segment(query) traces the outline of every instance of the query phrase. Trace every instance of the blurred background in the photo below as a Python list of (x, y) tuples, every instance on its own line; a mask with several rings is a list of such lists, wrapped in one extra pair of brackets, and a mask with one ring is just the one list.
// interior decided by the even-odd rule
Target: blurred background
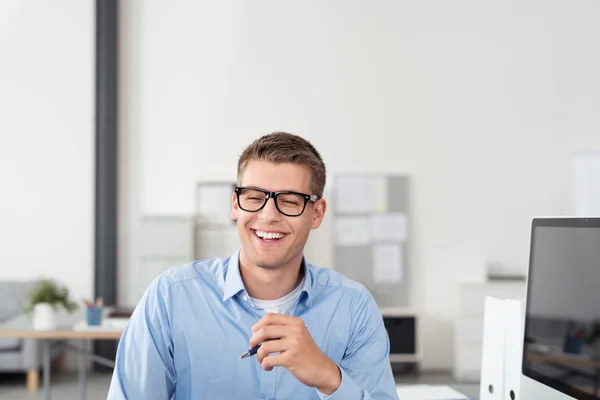
[[(406, 311), (417, 319), (418, 371), (446, 377), (453, 382), (477, 384), (480, 338), (463, 340), (461, 327), (478, 326), (482, 315), (464, 309), (465, 302), (482, 307), (484, 293), (522, 293), (527, 267), (531, 218), (540, 215), (568, 215), (600, 209), (586, 199), (600, 197), (600, 73), (600, 2), (593, 0), (314, 1), (54, 0), (2, 0), (0, 6), (0, 283), (29, 282), (45, 276), (64, 283), (75, 300), (103, 296), (109, 305), (135, 306), (149, 282), (164, 270), (200, 258), (229, 255), (239, 246), (235, 226), (198, 223), (202, 207), (226, 214), (229, 204), (202, 200), (202, 185), (235, 182), (237, 159), (244, 147), (262, 134), (282, 130), (298, 134), (314, 143), (328, 167), (327, 197), (333, 198), (337, 175), (406, 176), (410, 234), (403, 266), (405, 303), (383, 305)], [(336, 268), (335, 211), (310, 238), (305, 257), (313, 264)], [(42, 395), (40, 391), (28, 394), (19, 371), (0, 372), (0, 399)], [(76, 358), (67, 355), (53, 381), (65, 396), (77, 396)], [(89, 398), (106, 398), (110, 370), (91, 374)], [(111, 349), (93, 350), (110, 356)]]

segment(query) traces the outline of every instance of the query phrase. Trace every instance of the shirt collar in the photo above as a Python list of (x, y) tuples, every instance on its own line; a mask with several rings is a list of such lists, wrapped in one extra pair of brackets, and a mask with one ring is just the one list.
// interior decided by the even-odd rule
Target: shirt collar
[(311, 267), (306, 261), (303, 255), (302, 261), (302, 265), (305, 273), (303, 286), (302, 291), (300, 295), (301, 297), (306, 292), (306, 303), (310, 308), (311, 303), (312, 293), (312, 289), (314, 285), (314, 280)]
[[(230, 258), (225, 273), (225, 281), (224, 286), (223, 301), (225, 301), (239, 293), (240, 291), (245, 290), (245, 287), (242, 280), (239, 268), (239, 257), (241, 248), (239, 248)], [(311, 301), (312, 289), (314, 285), (314, 281), (310, 265), (306, 263), (305, 257), (303, 255), (302, 262), (302, 267), (304, 268), (305, 276), (302, 290), (300, 296), (306, 293), (307, 303), (310, 307)]]
[(237, 294), (239, 292), (245, 289), (240, 273), (239, 268), (239, 256), (241, 248), (237, 248), (239, 249), (230, 257), (227, 268), (225, 272), (225, 279), (224, 288), (223, 301), (225, 301)]

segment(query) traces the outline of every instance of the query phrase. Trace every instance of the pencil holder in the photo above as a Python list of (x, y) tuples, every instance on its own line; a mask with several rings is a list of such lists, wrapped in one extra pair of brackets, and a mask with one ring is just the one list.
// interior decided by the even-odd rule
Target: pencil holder
[(87, 307), (86, 310), (86, 322), (88, 326), (97, 326), (101, 325), (102, 321), (102, 307)]

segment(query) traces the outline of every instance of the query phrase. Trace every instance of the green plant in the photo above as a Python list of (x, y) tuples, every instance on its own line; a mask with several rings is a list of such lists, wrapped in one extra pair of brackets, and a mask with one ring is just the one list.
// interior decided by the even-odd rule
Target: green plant
[(36, 304), (45, 303), (50, 304), (54, 310), (58, 310), (61, 307), (68, 312), (71, 313), (77, 309), (78, 305), (69, 299), (69, 292), (68, 288), (50, 279), (42, 279), (36, 283), (30, 292), (25, 305), (25, 311), (28, 315), (31, 313)]

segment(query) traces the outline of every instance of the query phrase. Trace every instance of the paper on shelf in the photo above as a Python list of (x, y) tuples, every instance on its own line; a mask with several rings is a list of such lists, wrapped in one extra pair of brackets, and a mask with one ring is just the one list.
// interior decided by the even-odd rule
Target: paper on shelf
[(371, 176), (343, 176), (338, 178), (336, 186), (337, 192), (335, 205), (338, 213), (369, 213), (374, 211), (383, 212), (387, 210), (387, 185), (385, 177)]
[(372, 215), (370, 219), (370, 226), (373, 240), (375, 241), (379, 240), (404, 242), (407, 238), (407, 216), (403, 213), (383, 213)]
[(388, 197), (387, 182), (386, 178), (382, 177), (378, 177), (373, 179), (373, 189), (374, 193), (373, 204), (373, 210), (376, 212), (383, 212), (387, 211), (387, 199)]
[(401, 282), (403, 278), (403, 264), (402, 249), (400, 244), (377, 244), (373, 246), (373, 266), (373, 279), (375, 283), (394, 283)]
[(128, 318), (104, 318), (101, 325), (93, 326), (88, 326), (85, 320), (81, 321), (77, 323), (72, 327), (74, 331), (103, 332), (120, 332), (124, 330), (129, 320)]
[(347, 217), (338, 217), (335, 222), (335, 240), (338, 245), (346, 246), (363, 245), (369, 245), (371, 242), (369, 227), (369, 221), (367, 217), (355, 216), (349, 216)]

